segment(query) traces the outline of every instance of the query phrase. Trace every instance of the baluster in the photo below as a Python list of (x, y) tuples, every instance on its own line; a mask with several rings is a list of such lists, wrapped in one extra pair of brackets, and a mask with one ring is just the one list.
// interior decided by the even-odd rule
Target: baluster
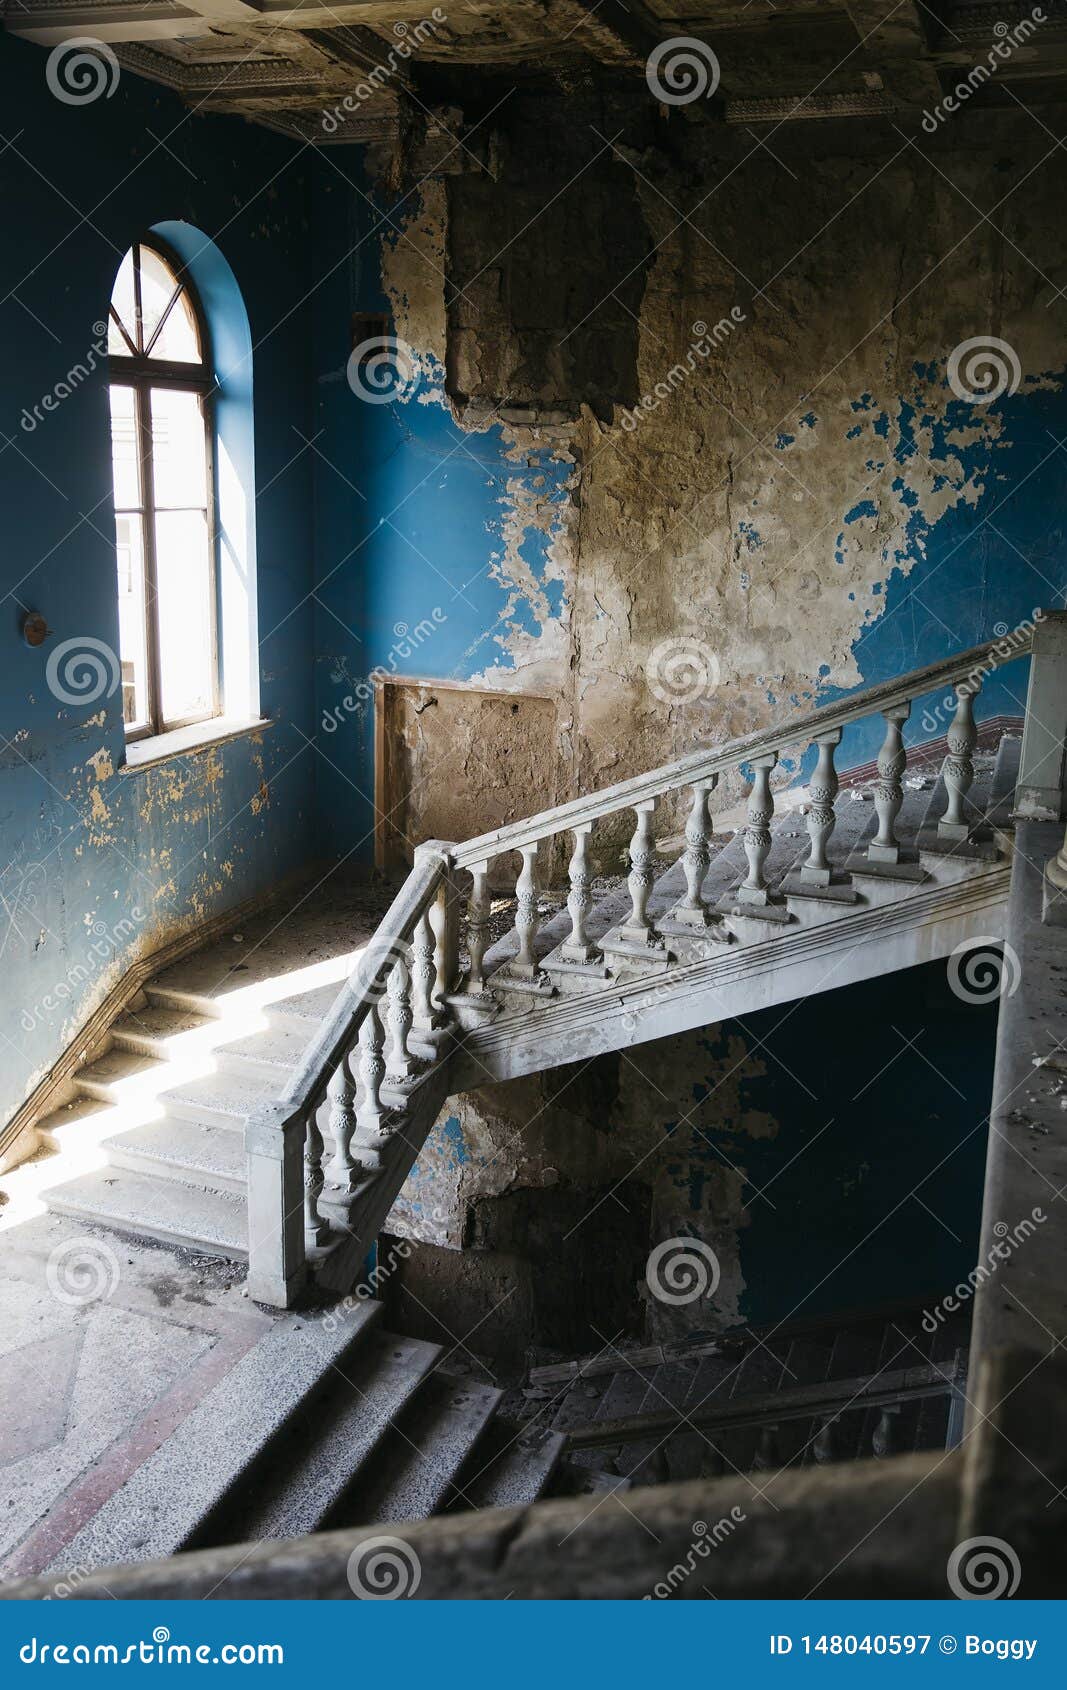
[(408, 1047), (408, 1036), (412, 1028), (414, 1019), (411, 1004), (410, 976), (405, 959), (400, 956), (390, 974), (387, 988), (388, 996), (387, 1020), (391, 1036), (387, 1068), (388, 1079), (402, 1085), (411, 1082), (417, 1076), (418, 1064)]
[(948, 752), (943, 771), (948, 794), (948, 803), (944, 814), (938, 824), (938, 837), (959, 841), (967, 839), (970, 831), (964, 812), (964, 799), (974, 779), (972, 754), (977, 741), (977, 731), (973, 717), (973, 703), (970, 689), (964, 690), (962, 686), (958, 691), (957, 709), (947, 736)]
[(891, 1456), (896, 1451), (899, 1441), (900, 1405), (890, 1405), (882, 1409), (872, 1437), (872, 1448), (874, 1456), (881, 1459)]
[(773, 816), (774, 802), (770, 787), (770, 773), (777, 763), (777, 752), (768, 754), (753, 761), (753, 780), (747, 806), (747, 821), (744, 831), (744, 848), (748, 864), (748, 875), (738, 888), (737, 895), (742, 901), (758, 904), (767, 904), (771, 899), (763, 871), (771, 845), (770, 823)]
[(670, 921), (699, 929), (708, 926), (711, 919), (701, 891), (711, 860), (709, 841), (712, 829), (709, 805), (710, 795), (717, 784), (719, 776), (715, 775), (706, 780), (694, 783), (692, 805), (685, 829), (686, 847), (682, 862), (687, 888), (686, 895), (671, 911)]
[(838, 1443), (838, 1416), (834, 1415), (823, 1419), (812, 1445), (812, 1451), (815, 1462), (821, 1464), (832, 1462), (837, 1459)]
[(491, 903), (488, 890), (488, 862), (484, 861), (470, 866), (472, 885), (467, 914), (469, 964), (466, 989), (470, 995), (488, 996), (483, 967), (483, 961), (489, 938), (491, 911)]
[(654, 880), (655, 846), (652, 830), (656, 799), (649, 799), (635, 805), (636, 827), (628, 848), (632, 867), (627, 880), (632, 902), (632, 908), (620, 934), (625, 940), (652, 948), (661, 947), (662, 943), (647, 915), (647, 904)]
[(868, 846), (867, 855), (870, 861), (894, 864), (900, 861), (900, 848), (895, 831), (895, 822), (903, 801), (902, 777), (906, 767), (907, 755), (902, 742), (902, 728), (911, 711), (910, 702), (889, 708), (882, 713), (886, 724), (885, 737), (877, 759), (878, 776), (874, 800), (878, 821), (878, 833)]
[(519, 936), (520, 948), (510, 965), (510, 973), (523, 978), (535, 978), (539, 972), (534, 950), (534, 943), (539, 925), (538, 902), (537, 845), (520, 847), (523, 863), (522, 869), (516, 883), (517, 909), (515, 925)]
[(413, 977), (414, 1019), (416, 1027), (423, 1032), (438, 1029), (443, 1019), (434, 1006), (433, 991), (437, 974), (434, 958), (435, 942), (428, 915), (424, 913), (420, 918), (414, 930), (412, 945), (413, 951)]
[(575, 844), (568, 871), (570, 888), (567, 905), (571, 920), (571, 931), (561, 948), (561, 957), (567, 961), (581, 963), (592, 963), (600, 959), (600, 951), (586, 933), (585, 924), (592, 906), (591, 877), (587, 852), (592, 823), (585, 823), (573, 830)]
[(447, 1018), (447, 994), (452, 990), (455, 980), (458, 939), (450, 905), (447, 886), (442, 884), (428, 912), (429, 920), (434, 937), (434, 983), (431, 994), (433, 1006), (443, 1022)]
[(304, 1224), (305, 1242), (308, 1249), (323, 1245), (328, 1237), (329, 1229), (319, 1210), (319, 1200), (323, 1189), (324, 1179), (322, 1168), (324, 1145), (314, 1109), (309, 1109), (306, 1125), (304, 1180)]
[(752, 1468), (757, 1471), (770, 1471), (781, 1467), (778, 1424), (771, 1424), (761, 1428)]
[(351, 1154), (351, 1142), (356, 1126), (356, 1087), (345, 1058), (340, 1064), (330, 1079), (327, 1090), (330, 1107), (328, 1126), (333, 1145), (333, 1152), (326, 1170), (326, 1178), (330, 1186), (338, 1188), (346, 1194), (354, 1193), (363, 1172), (361, 1165)]
[(367, 1170), (378, 1170), (381, 1161), (380, 1152), (389, 1135), (387, 1111), (381, 1103), (380, 1092), (386, 1069), (382, 1054), (384, 1043), (384, 1033), (377, 1005), (371, 1002), (360, 1028), (359, 1039), (359, 1062), (360, 1096), (356, 1112), (357, 1138), (361, 1161)]
[(839, 782), (834, 763), (834, 752), (842, 737), (842, 729), (815, 738), (814, 744), (818, 747), (818, 759), (809, 787), (809, 806), (807, 825), (811, 841), (809, 857), (801, 869), (801, 881), (826, 886), (831, 882), (831, 866), (825, 853), (835, 825), (835, 802), (839, 788)]

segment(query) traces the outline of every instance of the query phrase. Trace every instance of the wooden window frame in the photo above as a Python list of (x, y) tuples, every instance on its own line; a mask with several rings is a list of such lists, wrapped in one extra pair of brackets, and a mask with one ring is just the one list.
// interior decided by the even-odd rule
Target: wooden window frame
[[(214, 720), (222, 714), (218, 632), (218, 587), (213, 393), (216, 389), (207, 320), (198, 294), (185, 266), (166, 244), (154, 237), (133, 242), (134, 301), (137, 323), (141, 322), (141, 250), (152, 251), (166, 266), (178, 283), (174, 296), (157, 324), (147, 351), (140, 354), (132, 345), (113, 305), (109, 303), (109, 318), (117, 327), (130, 352), (109, 354), (109, 390), (118, 387), (133, 389), (135, 450), (138, 467), (139, 505), (115, 513), (136, 517), (140, 523), (143, 554), (147, 721), (126, 727), (127, 743), (153, 738), (196, 723)], [(175, 718), (164, 717), (161, 698), (162, 636), (157, 609), (156, 507), (151, 418), (151, 390), (170, 389), (197, 394), (205, 432), (206, 525), (208, 576), (211, 701), (207, 710)], [(150, 351), (184, 290), (195, 319), (200, 346), (200, 363), (185, 363), (153, 358)]]

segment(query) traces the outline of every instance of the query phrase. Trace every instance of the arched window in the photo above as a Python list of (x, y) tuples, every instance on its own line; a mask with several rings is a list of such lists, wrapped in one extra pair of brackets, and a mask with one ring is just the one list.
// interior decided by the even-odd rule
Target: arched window
[(138, 241), (124, 256), (111, 297), (108, 334), (112, 449), (117, 539), (120, 643), (123, 707), (128, 739), (136, 739), (214, 717), (220, 710), (215, 558), (212, 393), (216, 385), (205, 319), (190, 278), (179, 261), (154, 239)]

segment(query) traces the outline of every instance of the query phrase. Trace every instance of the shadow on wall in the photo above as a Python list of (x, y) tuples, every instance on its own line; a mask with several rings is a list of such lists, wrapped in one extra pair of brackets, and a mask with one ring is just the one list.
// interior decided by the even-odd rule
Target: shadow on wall
[[(966, 1275), (977, 1248), (997, 1003), (958, 996), (942, 962), (745, 1018), (454, 1099), (419, 1160), (412, 1186), (424, 1215), (435, 1203), (460, 1215), (452, 1249), (417, 1244), (385, 1291), (406, 1331), (452, 1344), (470, 1332), (474, 1351), (515, 1359), (531, 1344), (569, 1354), (594, 1352), (621, 1333), (635, 1340), (694, 1340), (743, 1324), (778, 1323), (937, 1295)], [(669, 1299), (653, 1294), (645, 1274), (652, 1248), (672, 1238), (709, 1247), (717, 1265), (690, 1296)]]

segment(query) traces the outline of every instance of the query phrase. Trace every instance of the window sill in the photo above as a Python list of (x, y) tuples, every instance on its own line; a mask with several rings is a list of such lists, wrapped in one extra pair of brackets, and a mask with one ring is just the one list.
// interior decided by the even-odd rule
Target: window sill
[(192, 755), (228, 742), (261, 732), (272, 725), (270, 718), (229, 719), (218, 718), (197, 723), (159, 735), (127, 743), (125, 762), (118, 771), (122, 775), (135, 774), (180, 756)]

